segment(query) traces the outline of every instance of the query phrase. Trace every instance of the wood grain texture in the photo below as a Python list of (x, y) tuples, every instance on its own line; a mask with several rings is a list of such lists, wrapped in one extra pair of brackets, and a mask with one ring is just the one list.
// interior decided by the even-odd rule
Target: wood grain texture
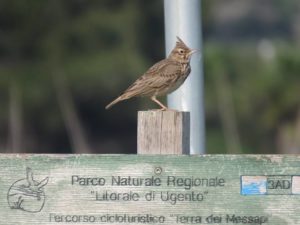
[(138, 154), (188, 154), (190, 145), (190, 112), (164, 111), (138, 111), (138, 136), (137, 138)]
[(0, 225), (37, 225), (80, 224), (90, 225), (101, 224), (109, 225), (118, 224), (164, 224), (168, 225), (181, 224), (216, 224), (220, 225), (247, 224), (293, 225), (300, 224), (300, 155), (221, 155), (187, 156), (139, 155), (0, 155)]

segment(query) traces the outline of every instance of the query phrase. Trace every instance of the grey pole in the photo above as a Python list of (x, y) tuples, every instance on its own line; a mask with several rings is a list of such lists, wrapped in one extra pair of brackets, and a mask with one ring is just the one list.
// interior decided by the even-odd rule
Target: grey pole
[[(205, 153), (205, 119), (203, 93), (203, 67), (201, 54), (196, 53), (192, 56), (191, 65), (192, 72), (183, 85), (177, 90), (168, 96), (168, 106), (173, 109), (184, 111), (190, 111), (191, 118), (190, 143), (190, 154), (201, 154)], [(173, 47), (175, 46), (176, 36), (180, 37), (190, 48), (202, 50), (201, 14), (201, 0), (164, 0), (165, 26), (166, 54), (168, 55)]]

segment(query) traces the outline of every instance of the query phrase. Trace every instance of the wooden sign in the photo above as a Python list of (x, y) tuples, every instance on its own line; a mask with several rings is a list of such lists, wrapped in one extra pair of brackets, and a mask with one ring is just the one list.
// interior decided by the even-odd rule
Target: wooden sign
[(148, 156), (126, 155), (0, 155), (0, 225), (11, 225), (20, 224), (24, 225), (95, 224), (204, 224), (250, 224), (291, 225), (300, 224), (300, 156), (290, 155), (285, 156), (277, 155), (218, 155), (196, 156)]

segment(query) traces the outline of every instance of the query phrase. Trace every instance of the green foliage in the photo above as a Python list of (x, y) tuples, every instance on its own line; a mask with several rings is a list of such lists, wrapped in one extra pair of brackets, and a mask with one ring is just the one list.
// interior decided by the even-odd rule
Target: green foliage
[[(291, 120), (296, 113), (300, 105), (299, 96), (299, 89), (300, 79), (299, 75), (300, 67), (300, 56), (299, 51), (286, 44), (277, 43), (273, 43), (276, 52), (273, 58), (267, 61), (258, 53), (256, 44), (251, 44), (227, 46), (217, 45), (213, 43), (206, 44), (205, 55), (206, 93), (206, 106), (208, 127), (219, 129), (220, 123), (218, 116), (218, 106), (216, 94), (216, 89), (214, 83), (218, 76), (222, 76), (225, 74), (229, 77), (232, 89), (234, 101), (234, 105), (237, 115), (237, 121), (242, 141), (244, 151), (248, 152), (271, 152), (276, 148), (275, 133), (279, 128), (280, 124), (286, 120)], [(210, 135), (209, 129), (207, 134)]]

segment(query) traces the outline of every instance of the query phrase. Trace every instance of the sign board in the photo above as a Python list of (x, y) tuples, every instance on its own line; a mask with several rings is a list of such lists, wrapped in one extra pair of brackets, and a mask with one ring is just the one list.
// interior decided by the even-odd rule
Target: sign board
[(0, 155), (0, 225), (11, 225), (20, 224), (25, 225), (94, 224), (164, 224), (168, 225), (181, 224), (250, 224), (291, 225), (300, 224), (300, 156), (292, 155), (218, 155), (196, 156), (156, 156), (122, 155)]

